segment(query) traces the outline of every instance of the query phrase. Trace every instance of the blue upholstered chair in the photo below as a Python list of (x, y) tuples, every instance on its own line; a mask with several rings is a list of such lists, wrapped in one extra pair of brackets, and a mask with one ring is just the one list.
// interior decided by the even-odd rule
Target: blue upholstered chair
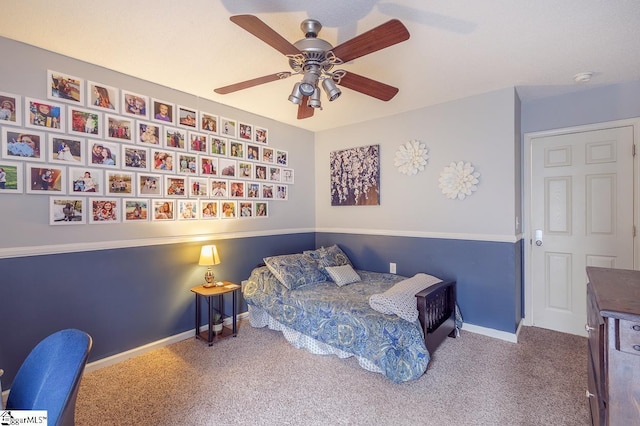
[(67, 329), (55, 333), (42, 340), (30, 353), (21, 366), (16, 375), (8, 395), (6, 409), (25, 410), (47, 410), (48, 425), (74, 425), (75, 404), (81, 378), (92, 344), (92, 337), (83, 331), (72, 329)]

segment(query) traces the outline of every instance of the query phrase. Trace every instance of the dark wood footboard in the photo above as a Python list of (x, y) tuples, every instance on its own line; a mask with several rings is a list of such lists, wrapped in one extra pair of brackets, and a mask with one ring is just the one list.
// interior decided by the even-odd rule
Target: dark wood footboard
[(416, 294), (419, 316), (419, 320), (423, 330), (427, 349), (431, 354), (442, 343), (447, 336), (456, 338), (455, 325), (456, 281), (444, 281), (427, 288)]

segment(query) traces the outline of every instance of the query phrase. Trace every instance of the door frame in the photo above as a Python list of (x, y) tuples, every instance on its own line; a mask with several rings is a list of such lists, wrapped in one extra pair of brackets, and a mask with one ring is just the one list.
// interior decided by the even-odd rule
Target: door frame
[[(611, 121), (543, 131), (524, 133), (523, 160), (523, 225), (522, 229), (524, 250), (523, 257), (524, 303), (523, 307), (524, 311), (523, 325), (533, 326), (533, 286), (531, 272), (532, 241), (533, 237), (530, 227), (531, 219), (531, 202), (533, 177), (532, 172), (532, 141), (537, 138), (608, 129), (616, 127), (633, 126), (633, 145), (640, 151), (640, 117), (635, 118)], [(640, 211), (640, 178), (639, 174), (640, 166), (640, 152), (636, 152), (633, 161), (633, 192), (634, 196), (633, 209), (633, 224), (636, 230), (636, 236), (640, 231), (638, 225), (640, 221), (638, 216)], [(634, 241), (634, 269), (640, 269), (640, 238), (636, 237)]]

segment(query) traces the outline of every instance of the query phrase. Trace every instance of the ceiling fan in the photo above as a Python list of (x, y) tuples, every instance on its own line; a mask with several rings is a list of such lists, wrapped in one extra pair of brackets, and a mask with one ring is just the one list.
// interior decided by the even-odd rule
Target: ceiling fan
[(336, 66), (409, 39), (410, 35), (405, 26), (396, 18), (334, 47), (326, 41), (317, 37), (322, 25), (318, 20), (306, 19), (300, 25), (306, 37), (292, 44), (254, 15), (235, 15), (230, 20), (283, 54), (288, 58), (291, 71), (280, 72), (214, 89), (217, 94), (226, 94), (296, 75), (302, 75), (302, 80), (294, 85), (289, 100), (298, 106), (297, 119), (312, 117), (316, 108), (321, 108), (320, 87), (324, 90), (330, 102), (336, 99), (342, 94), (339, 85), (384, 101), (392, 99), (398, 92), (397, 88), (342, 69), (332, 70)]

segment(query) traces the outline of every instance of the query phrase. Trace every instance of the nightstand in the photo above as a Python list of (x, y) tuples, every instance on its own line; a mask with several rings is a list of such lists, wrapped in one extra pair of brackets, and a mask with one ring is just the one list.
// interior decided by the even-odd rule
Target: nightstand
[[(237, 294), (241, 286), (232, 282), (224, 281), (224, 286), (205, 287), (201, 285), (191, 288), (191, 290), (195, 295), (196, 308), (195, 311), (195, 337), (207, 342), (209, 346), (218, 341), (228, 337), (235, 337), (237, 334)], [(214, 334), (213, 329), (213, 316), (214, 310), (213, 303), (213, 299), (216, 295), (218, 299), (217, 309), (224, 319), (224, 301), (223, 296), (228, 293), (232, 293), (232, 328), (223, 327), (222, 332), (218, 334)], [(208, 331), (200, 332), (201, 316), (201, 302), (200, 298), (204, 298), (208, 306)]]

